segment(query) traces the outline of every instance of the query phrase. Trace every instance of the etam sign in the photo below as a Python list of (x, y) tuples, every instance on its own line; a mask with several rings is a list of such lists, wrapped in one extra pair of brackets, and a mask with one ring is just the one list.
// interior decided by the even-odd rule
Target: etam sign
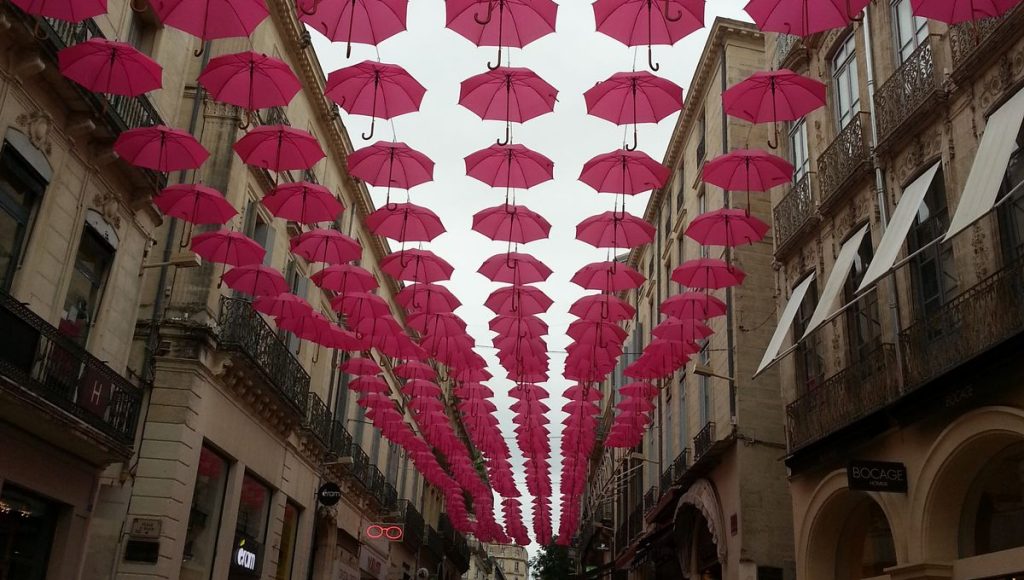
[(231, 566), (234, 571), (240, 572), (249, 575), (258, 576), (260, 547), (258, 543), (241, 537), (236, 538), (235, 547), (232, 555)]

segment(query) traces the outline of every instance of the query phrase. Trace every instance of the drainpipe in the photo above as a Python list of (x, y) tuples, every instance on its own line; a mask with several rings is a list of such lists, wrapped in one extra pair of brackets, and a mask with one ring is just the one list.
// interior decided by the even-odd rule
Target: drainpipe
[[(726, 288), (727, 360), (727, 376), (732, 377), (729, 383), (729, 405), (731, 426), (735, 425), (737, 412), (735, 359), (734, 355), (735, 347), (733, 300), (733, 288)], [(727, 52), (725, 40), (721, 46), (720, 69), (720, 79), (721, 91), (724, 93), (728, 87), (727, 70)], [(723, 154), (729, 151), (728, 117), (723, 113), (722, 118), (722, 148)], [(731, 204), (730, 190), (723, 190), (724, 205), (727, 209)], [(726, 247), (726, 260), (731, 263), (732, 249)]]

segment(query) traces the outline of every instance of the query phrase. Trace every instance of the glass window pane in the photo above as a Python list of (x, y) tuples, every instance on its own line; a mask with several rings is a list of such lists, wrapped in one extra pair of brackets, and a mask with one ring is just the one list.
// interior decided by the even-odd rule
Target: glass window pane
[(101, 297), (101, 292), (108, 270), (113, 258), (113, 251), (88, 224), (84, 229), (65, 301), (62, 319), (59, 325), (60, 330), (80, 345), (85, 347), (90, 329), (94, 324)]
[(5, 482), (0, 500), (0, 578), (15, 580), (42, 580), (46, 577), (50, 550), (59, 513), (60, 506), (30, 492)]
[(1016, 443), (995, 456), (981, 471), (972, 485), (966, 497), (960, 532), (960, 557), (967, 557), (991, 553), (1024, 546), (1024, 443)]
[(291, 502), (286, 502), (282, 528), (279, 556), (276, 571), (275, 580), (290, 580), (292, 573), (293, 562), (298, 530), (299, 515), (300, 509)]
[(211, 578), (216, 544), (219, 529), (228, 472), (228, 462), (215, 452), (204, 446), (201, 451), (186, 534), (181, 575), (181, 580), (207, 580)]

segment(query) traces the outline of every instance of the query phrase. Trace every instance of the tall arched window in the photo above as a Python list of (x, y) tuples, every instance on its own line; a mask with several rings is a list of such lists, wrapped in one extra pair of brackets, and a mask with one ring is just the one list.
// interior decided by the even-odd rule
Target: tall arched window
[(960, 527), (960, 557), (975, 556), (1024, 546), (1024, 441), (1012, 444), (992, 458), (981, 470), (971, 485), (966, 496)]
[(886, 568), (896, 565), (897, 561), (891, 529), (887, 519), (881, 508), (875, 501), (865, 498), (851, 513), (840, 537), (836, 562), (836, 580), (858, 580), (864, 578), (870, 578), (883, 575)]

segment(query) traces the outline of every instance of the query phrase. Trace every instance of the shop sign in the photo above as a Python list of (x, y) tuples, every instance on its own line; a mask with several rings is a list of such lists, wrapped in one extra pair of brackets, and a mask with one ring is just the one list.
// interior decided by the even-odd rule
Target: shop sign
[(360, 547), (360, 568), (374, 578), (384, 580), (384, 564), (383, 560), (375, 556), (365, 547)]
[(238, 572), (249, 575), (257, 576), (259, 572), (259, 568), (261, 547), (258, 542), (240, 536), (236, 536), (234, 547), (231, 556), (231, 569)]
[(906, 466), (902, 463), (869, 461), (851, 461), (847, 467), (848, 486), (851, 490), (902, 493), (906, 493), (908, 489), (907, 474)]
[(132, 538), (147, 539), (159, 539), (162, 527), (162, 521), (157, 518), (133, 518), (129, 534)]
[(318, 489), (318, 500), (320, 504), (329, 507), (336, 505), (340, 501), (342, 494), (340, 487), (335, 482), (326, 482)]

